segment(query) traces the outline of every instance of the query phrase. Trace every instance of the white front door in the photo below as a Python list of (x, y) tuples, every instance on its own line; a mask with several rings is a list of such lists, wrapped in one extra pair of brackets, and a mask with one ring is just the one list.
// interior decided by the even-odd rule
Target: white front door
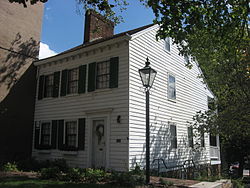
[(92, 140), (92, 167), (95, 168), (105, 168), (106, 158), (106, 146), (105, 148), (106, 135), (105, 130), (106, 132), (105, 125), (105, 121), (103, 120), (93, 120)]

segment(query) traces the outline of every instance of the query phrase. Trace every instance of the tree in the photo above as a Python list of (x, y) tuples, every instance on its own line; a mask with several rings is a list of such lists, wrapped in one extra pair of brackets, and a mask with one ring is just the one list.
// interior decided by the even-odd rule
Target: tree
[[(217, 104), (218, 114), (211, 117), (207, 115), (211, 112), (203, 112), (194, 117), (197, 124), (202, 124), (207, 131), (211, 132), (215, 131), (221, 135), (223, 148), (227, 151), (228, 161), (233, 162), (234, 160), (243, 161), (243, 157), (250, 154), (249, 140), (250, 140), (250, 75), (250, 61), (249, 57), (250, 49), (249, 27), (250, 17), (249, 18), (250, 9), (249, 0), (139, 0), (145, 5), (149, 7), (154, 11), (156, 18), (154, 22), (160, 26), (157, 37), (162, 39), (171, 36), (173, 43), (177, 44), (181, 54), (191, 56), (193, 60), (198, 61), (201, 68), (205, 74), (201, 75), (214, 93), (217, 99)], [(115, 7), (120, 6), (124, 9), (127, 4), (125, 0), (114, 0), (110, 4), (108, 0), (76, 0), (76, 2), (82, 4), (84, 8), (95, 8), (114, 20), (118, 20), (113, 11)], [(12, 2), (22, 3), (25, 7), (27, 0), (8, 0)], [(38, 2), (45, 2), (48, 0), (30, 0), (31, 4)], [(228, 154), (233, 151), (233, 155)], [(192, 64), (188, 63), (188, 67)]]

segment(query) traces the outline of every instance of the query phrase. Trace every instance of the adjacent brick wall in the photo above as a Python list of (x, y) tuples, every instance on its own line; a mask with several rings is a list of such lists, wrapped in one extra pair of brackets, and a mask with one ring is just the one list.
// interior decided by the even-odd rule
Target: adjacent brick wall
[[(36, 70), (32, 63), (34, 58), (38, 57), (39, 51), (39, 43), (41, 30), (43, 11), (43, 5), (42, 3), (24, 8), (21, 4), (9, 3), (8, 0), (1, 0), (0, 3), (0, 79), (0, 160), (16, 160), (19, 158), (26, 158), (30, 156), (31, 152), (32, 133), (35, 98), (36, 77)], [(9, 49), (18, 53), (15, 53), (4, 49)]]

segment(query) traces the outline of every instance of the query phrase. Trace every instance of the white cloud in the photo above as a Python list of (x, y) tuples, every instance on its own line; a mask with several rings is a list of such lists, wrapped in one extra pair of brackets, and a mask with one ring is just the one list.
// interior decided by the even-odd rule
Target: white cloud
[(57, 54), (55, 51), (51, 50), (49, 46), (47, 44), (40, 42), (40, 48), (39, 55), (39, 59), (42, 59), (53, 56)]

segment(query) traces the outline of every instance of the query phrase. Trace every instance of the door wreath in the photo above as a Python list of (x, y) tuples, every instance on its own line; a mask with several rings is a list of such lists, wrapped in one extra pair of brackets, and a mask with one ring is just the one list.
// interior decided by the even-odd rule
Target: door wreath
[(99, 124), (96, 128), (96, 131), (95, 132), (98, 138), (98, 144), (100, 144), (101, 140), (104, 135), (104, 125), (103, 124)]

